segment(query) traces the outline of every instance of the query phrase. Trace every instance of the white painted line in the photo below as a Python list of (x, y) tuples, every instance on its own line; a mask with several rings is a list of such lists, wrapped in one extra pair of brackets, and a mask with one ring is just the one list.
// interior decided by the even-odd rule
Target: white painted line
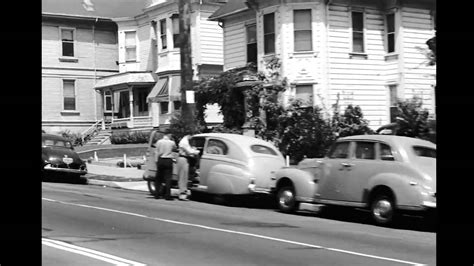
[(45, 198), (41, 198), (47, 201), (54, 202), (62, 204), (94, 209), (123, 214), (139, 217), (175, 224), (183, 225), (205, 229), (209, 230), (241, 235), (249, 236), (257, 238), (269, 240), (312, 248), (323, 249), (336, 252), (348, 254), (370, 258), (401, 263), (402, 264), (406, 264), (418, 266), (422, 266), (426, 264), (424, 264), (390, 258), (356, 252), (340, 249), (326, 247), (300, 242), (288, 240), (244, 232), (225, 229), (206, 226), (202, 225), (183, 222), (178, 221), (159, 218), (155, 217), (151, 217), (144, 215), (128, 212), (105, 208), (87, 205), (70, 203), (51, 199)]
[(59, 249), (89, 257), (103, 261), (116, 265), (123, 266), (133, 265), (134, 266), (145, 266), (145, 264), (125, 259), (109, 254), (90, 249), (73, 245), (60, 241), (50, 239), (42, 238), (42, 244)]

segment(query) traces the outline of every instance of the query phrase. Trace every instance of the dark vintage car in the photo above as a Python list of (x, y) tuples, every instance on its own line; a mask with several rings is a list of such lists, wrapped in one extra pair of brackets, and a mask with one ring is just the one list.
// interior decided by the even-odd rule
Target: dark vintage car
[(87, 182), (87, 179), (82, 176), (88, 173), (86, 164), (78, 155), (75, 151), (70, 141), (60, 136), (42, 133), (42, 177), (71, 177), (82, 183)]

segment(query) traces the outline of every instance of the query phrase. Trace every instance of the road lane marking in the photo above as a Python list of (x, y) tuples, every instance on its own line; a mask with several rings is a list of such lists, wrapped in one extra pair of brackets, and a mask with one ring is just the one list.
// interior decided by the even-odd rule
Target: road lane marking
[(144, 266), (147, 264), (144, 264), (122, 258), (109, 254), (86, 248), (74, 245), (60, 241), (44, 238), (42, 238), (42, 244), (55, 248), (78, 254), (82, 255), (103, 261), (116, 265), (121, 266), (127, 266), (131, 265), (136, 266)]
[(407, 264), (417, 266), (423, 266), (427, 264), (425, 264), (379, 256), (356, 252), (340, 249), (327, 247), (294, 241), (277, 238), (261, 235), (225, 229), (190, 223), (154, 217), (128, 212), (94, 206), (81, 204), (72, 203), (51, 199), (46, 198), (42, 198), (43, 200), (62, 204), (75, 206), (94, 209), (117, 213), (144, 218), (170, 223), (189, 226), (203, 229), (247, 236), (279, 242), (297, 245), (311, 248), (322, 249), (342, 253), (376, 259), (395, 262), (403, 264)]

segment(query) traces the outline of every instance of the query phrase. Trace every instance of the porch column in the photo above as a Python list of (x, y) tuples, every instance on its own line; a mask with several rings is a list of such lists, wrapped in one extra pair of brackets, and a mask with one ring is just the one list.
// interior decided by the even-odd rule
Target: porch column
[(133, 112), (134, 111), (133, 106), (133, 86), (129, 86), (129, 90), (128, 88), (129, 94), (129, 100), (130, 116), (130, 128), (132, 128), (134, 127), (134, 123)]
[(115, 101), (113, 89), (112, 91), (111, 89), (109, 90), (111, 94), (111, 107), (112, 111), (111, 118), (111, 122), (112, 124), (114, 120), (115, 108)]
[(159, 127), (159, 115), (160, 117), (159, 108), (159, 103), (154, 101), (151, 103), (151, 107), (152, 125), (154, 127)]
[(101, 101), (99, 102), (101, 102), (102, 118), (102, 122), (101, 129), (104, 130), (105, 130), (105, 116), (106, 118), (105, 111), (105, 90), (101, 90), (100, 93), (101, 97)]

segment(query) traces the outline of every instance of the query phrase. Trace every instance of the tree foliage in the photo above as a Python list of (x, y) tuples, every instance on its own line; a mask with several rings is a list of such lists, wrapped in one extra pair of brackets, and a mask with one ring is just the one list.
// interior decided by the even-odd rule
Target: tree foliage
[(429, 115), (429, 111), (425, 108), (422, 107), (422, 102), (421, 98), (417, 97), (412, 97), (414, 98), (403, 100), (399, 100), (397, 103), (397, 120), (396, 122), (397, 126), (396, 135), (421, 138), (424, 139), (430, 139)]
[(332, 129), (338, 137), (342, 137), (355, 135), (374, 134), (373, 130), (367, 125), (369, 124), (367, 120), (363, 118), (363, 114), (361, 108), (358, 106), (353, 106), (351, 103), (347, 106), (342, 116), (340, 112), (339, 101), (339, 95), (338, 93), (336, 102), (333, 106)]

